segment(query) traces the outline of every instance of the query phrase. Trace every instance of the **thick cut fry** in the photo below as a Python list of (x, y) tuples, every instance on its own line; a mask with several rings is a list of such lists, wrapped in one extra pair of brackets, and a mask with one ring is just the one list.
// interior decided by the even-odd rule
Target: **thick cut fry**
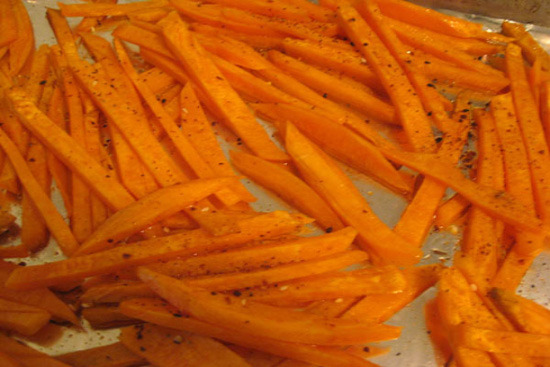
[(386, 91), (390, 97), (396, 110), (397, 115), (412, 147), (417, 151), (433, 151), (435, 144), (429, 121), (420, 100), (405, 73), (398, 62), (370, 27), (353, 7), (344, 5), (338, 10), (339, 23), (343, 28), (348, 36), (352, 39), (355, 45), (366, 59), (370, 66), (379, 78)]
[(399, 124), (396, 118), (394, 109), (391, 105), (372, 95), (356, 88), (304, 63), (276, 51), (270, 51), (268, 54), (270, 60), (277, 66), (313, 89), (322, 94), (324, 98), (328, 98), (355, 108), (366, 115), (382, 122), (388, 123)]
[(17, 266), (6, 262), (0, 262), (0, 299), (4, 299), (10, 301), (43, 309), (49, 313), (55, 318), (71, 322), (75, 325), (79, 323), (78, 319), (70, 308), (53, 293), (49, 290), (45, 288), (38, 288), (33, 290), (21, 291), (9, 289), (5, 287), (5, 283), (13, 270), (17, 268)]
[(231, 367), (251, 367), (246, 361), (222, 344), (210, 338), (176, 330), (168, 329), (152, 325), (139, 325), (122, 329), (119, 339), (125, 346), (151, 363), (162, 366), (171, 367), (185, 366), (194, 367), (210, 366)]
[(113, 32), (113, 36), (120, 39), (140, 46), (140, 47), (149, 49), (171, 59), (174, 57), (171, 51), (167, 47), (165, 42), (161, 35), (148, 31), (129, 23), (125, 23), (120, 26)]
[(9, 44), (9, 64), (10, 74), (12, 77), (18, 75), (25, 65), (33, 53), (35, 47), (34, 38), (34, 32), (31, 20), (23, 3), (21, 0), (9, 0), (8, 3), (11, 8), (15, 23), (15, 27), (17, 34), (17, 39)]
[(546, 51), (541, 46), (525, 28), (523, 24), (508, 21), (502, 22), (502, 33), (507, 36), (515, 38), (515, 43), (521, 47), (523, 54), (532, 65), (538, 57), (542, 67), (545, 71), (550, 69), (550, 57)]
[(400, 264), (416, 263), (419, 250), (391, 231), (372, 211), (367, 202), (348, 178), (333, 161), (303, 136), (291, 124), (287, 124), (286, 137), (286, 148), (305, 180), (323, 197), (346, 224), (358, 229), (361, 246), (368, 251), (375, 254), (379, 261)]
[(175, 308), (170, 308), (167, 303), (160, 300), (150, 299), (127, 300), (121, 304), (121, 310), (127, 315), (162, 326), (180, 330), (184, 330), (211, 337), (238, 345), (289, 358), (329, 367), (374, 367), (377, 366), (363, 359), (344, 352), (338, 349), (308, 346), (308, 345), (284, 342), (264, 337), (254, 336), (240, 332), (238, 333), (220, 326), (206, 323), (192, 318), (187, 318)]
[(285, 264), (268, 269), (264, 269), (253, 271), (246, 273), (231, 273), (214, 276), (206, 276), (187, 280), (186, 283), (190, 286), (203, 288), (214, 291), (221, 291), (275, 284), (294, 279), (318, 275), (332, 272), (344, 269), (349, 266), (363, 262), (369, 257), (362, 251), (347, 251), (344, 252), (291, 264)]
[(110, 208), (116, 210), (122, 209), (134, 201), (133, 197), (128, 193), (115, 177), (111, 175), (82, 148), (75, 143), (71, 137), (64, 132), (61, 128), (57, 126), (31, 102), (22, 90), (16, 89), (10, 92), (9, 97), (14, 107), (15, 111), (25, 125), (33, 134), (39, 138), (46, 147), (56, 154), (57, 158), (65, 164), (72, 170), (78, 172), (81, 177)]
[(300, 312), (260, 304), (249, 300), (244, 304), (237, 299), (227, 298), (212, 294), (199, 288), (190, 287), (180, 281), (154, 272), (144, 268), (139, 268), (138, 274), (153, 290), (183, 312), (187, 312), (199, 319), (204, 319), (230, 329), (242, 331), (248, 334), (264, 337), (268, 336), (277, 340), (320, 345), (346, 345), (367, 342), (375, 340), (385, 340), (397, 337), (399, 333), (399, 328), (381, 327), (377, 330), (371, 325), (313, 316)]
[[(199, 101), (194, 91), (194, 88), (190, 82), (182, 90), (180, 95), (181, 115), (180, 122), (182, 130), (189, 138), (191, 143), (199, 153), (205, 161), (217, 175), (230, 177), (236, 175), (233, 170), (219, 144), (209, 122), (206, 117)], [(236, 193), (246, 202), (252, 202), (257, 199), (244, 187), (241, 182), (237, 182), (229, 187)]]
[(0, 352), (7, 354), (20, 362), (20, 364), (26, 367), (40, 366), (45, 367), (70, 367), (72, 366), (56, 360), (48, 355), (33, 349), (18, 341), (5, 335), (0, 333)]
[(269, 138), (265, 131), (254, 118), (244, 103), (224, 78), (220, 76), (220, 72), (205, 53), (182, 21), (175, 21), (164, 26), (163, 33), (169, 47), (183, 64), (195, 82), (208, 97), (210, 101), (217, 109), (216, 113), (223, 117), (228, 126), (236, 133), (251, 150), (264, 159), (278, 161), (284, 161), (288, 158)]
[(51, 233), (58, 243), (63, 252), (68, 255), (72, 254), (79, 246), (74, 236), (50, 199), (45, 193), (40, 185), (36, 180), (25, 161), (13, 143), (5, 134), (1, 129), (0, 131), (0, 144), (11, 162), (26, 192), (41, 215)]
[(274, 243), (258, 244), (240, 249), (185, 259), (169, 261), (165, 263), (153, 264), (147, 267), (155, 271), (172, 277), (181, 278), (193, 276), (223, 274), (238, 271), (245, 273), (254, 270), (265, 269), (284, 264), (310, 260), (320, 257), (330, 255), (347, 250), (357, 232), (353, 229), (348, 227), (341, 230), (320, 236), (278, 241)]
[(45, 310), (31, 306), (0, 299), (0, 328), (14, 331), (23, 335), (33, 335), (36, 333), (48, 323), (50, 319), (50, 314)]
[(61, 10), (62, 15), (66, 17), (90, 17), (113, 16), (122, 16), (135, 11), (147, 9), (163, 7), (169, 3), (165, 0), (155, 0), (153, 1), (147, 1), (125, 4), (108, 4), (100, 3), (78, 4), (64, 4), (62, 3), (58, 4)]
[(535, 202), (538, 214), (545, 223), (550, 223), (550, 181), (547, 180), (547, 173), (550, 172), (550, 154), (548, 145), (544, 137), (544, 132), (537, 108), (527, 80), (521, 50), (519, 47), (513, 44), (509, 44), (506, 49), (506, 72), (511, 82), (511, 89), (514, 101), (515, 108), (521, 132), (529, 161), (529, 167), (533, 184), (533, 189), (535, 196)]
[(541, 357), (550, 358), (550, 336), (524, 333), (509, 331), (499, 331), (482, 329), (467, 325), (459, 325), (453, 333), (453, 338), (457, 344), (470, 348), (495, 353), (499, 353), (516, 354), (526, 356)]
[(327, 203), (313, 190), (299, 178), (294, 175), (287, 170), (260, 158), (244, 153), (232, 151), (231, 156), (232, 162), (238, 170), (262, 186), (274, 192), (284, 200), (298, 209), (316, 220), (320, 226), (324, 229), (330, 228), (336, 230), (343, 228), (343, 224)]
[(438, 311), (437, 304), (435, 299), (431, 299), (424, 305), (424, 313), (426, 326), (431, 341), (434, 348), (436, 362), (444, 365), (451, 359), (452, 353), (452, 349), (447, 336), (443, 327), (442, 321)]
[(205, 230), (196, 230), (121, 246), (103, 252), (35, 266), (19, 268), (13, 272), (6, 283), (6, 287), (14, 289), (30, 289), (45, 286), (58, 285), (96, 275), (107, 274), (113, 271), (129, 267), (151, 263), (160, 260), (170, 259), (178, 256), (182, 257), (191, 256), (195, 253), (202, 254), (212, 251), (237, 247), (247, 242), (260, 238), (266, 239), (293, 232), (301, 228), (308, 221), (294, 217), (285, 212), (273, 212), (250, 219), (243, 232), (216, 237), (209, 235)]
[(478, 184), (466, 178), (459, 169), (450, 165), (447, 158), (436, 155), (405, 152), (390, 148), (381, 147), (382, 152), (388, 159), (411, 168), (425, 175), (433, 178), (445, 184), (462, 195), (474, 205), (478, 206), (488, 213), (504, 222), (512, 225), (524, 230), (536, 233), (547, 233), (548, 229), (539, 219), (525, 212), (525, 206), (516, 199), (502, 191)]
[(104, 222), (81, 246), (75, 255), (84, 255), (100, 251), (125, 238), (159, 221), (177, 213), (195, 202), (199, 201), (226, 186), (234, 178), (220, 178), (218, 179), (192, 180), (188, 183), (176, 185), (160, 189), (150, 194), (117, 212)]
[(249, 300), (254, 300), (263, 303), (278, 305), (299, 304), (305, 302), (327, 299), (350, 298), (375, 294), (389, 294), (402, 292), (406, 287), (405, 279), (399, 270), (392, 266), (384, 266), (339, 273), (314, 276), (310, 278), (292, 280), (272, 285), (267, 289), (252, 290)]
[(109, 345), (82, 350), (61, 355), (56, 356), (55, 358), (74, 367), (129, 367), (144, 364), (146, 363), (144, 359), (136, 354), (133, 353), (121, 343), (115, 343)]

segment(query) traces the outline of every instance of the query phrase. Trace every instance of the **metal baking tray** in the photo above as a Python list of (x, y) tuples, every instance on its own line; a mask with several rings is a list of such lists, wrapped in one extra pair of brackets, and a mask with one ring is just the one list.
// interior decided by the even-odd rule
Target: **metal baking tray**
[[(529, 28), (537, 40), (550, 51), (550, 29), (544, 26), (550, 26), (550, 2), (542, 0), (415, 0), (414, 2), (482, 23), (489, 30), (499, 31), (502, 19), (508, 19), (530, 23)], [(430, 289), (391, 319), (390, 324), (403, 326), (402, 336), (398, 340), (381, 344), (392, 348), (388, 354), (371, 359), (374, 363), (387, 367), (436, 367), (433, 351), (424, 322), (423, 305), (435, 295), (435, 289)], [(118, 330), (94, 331), (85, 324), (83, 329), (57, 327), (53, 324), (46, 332), (42, 332), (40, 337), (27, 340), (31, 346), (52, 355), (56, 355), (113, 343), (117, 341)], [(354, 181), (373, 208), (383, 221), (392, 226), (397, 222), (407, 203), (404, 199), (391, 193), (373, 181), (349, 168), (342, 166)], [(550, 255), (546, 250), (535, 262), (524, 279), (519, 291), (523, 295), (547, 306), (550, 302), (550, 284), (546, 279), (550, 269)], [(449, 266), (452, 254), (462, 235), (443, 231), (432, 231), (423, 248), (425, 256), (420, 264), (441, 262)], [(55, 44), (55, 38), (45, 17), (45, 11), (47, 7), (57, 8), (57, 0), (24, 0), (33, 23), (37, 46), (44, 43)], [(244, 182), (259, 199), (254, 205), (258, 211), (270, 211), (278, 209), (289, 209), (283, 202), (264, 190), (249, 182)], [(62, 258), (56, 246), (54, 244), (31, 258), (19, 259), (30, 265), (58, 260)], [(59, 203), (59, 194), (53, 190), (54, 201)], [(71, 22), (77, 23), (79, 19), (74, 17)], [(64, 0), (68, 3), (73, 0)]]

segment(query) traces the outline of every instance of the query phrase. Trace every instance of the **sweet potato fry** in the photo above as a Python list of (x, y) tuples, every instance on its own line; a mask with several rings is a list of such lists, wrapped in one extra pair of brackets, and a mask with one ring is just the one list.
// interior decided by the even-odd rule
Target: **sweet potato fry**
[(75, 325), (79, 323), (78, 319), (70, 308), (53, 293), (49, 290), (45, 288), (39, 288), (31, 290), (21, 291), (9, 289), (5, 287), (5, 283), (13, 271), (18, 266), (5, 262), (0, 262), (0, 298), (10, 301), (43, 309), (53, 316), (55, 318), (71, 322)]
[(21, 0), (9, 0), (8, 4), (11, 8), (14, 19), (16, 32), (17, 32), (17, 39), (9, 44), (9, 66), (10, 74), (12, 77), (17, 75), (23, 68), (33, 53), (35, 47), (34, 32), (31, 20), (23, 3)]
[(506, 49), (506, 73), (511, 82), (511, 89), (518, 121), (529, 161), (529, 167), (532, 179), (535, 198), (535, 202), (538, 214), (545, 223), (550, 222), (550, 183), (545, 178), (546, 173), (550, 171), (550, 155), (548, 147), (544, 137), (544, 133), (542, 125), (535, 102), (528, 83), (523, 62), (521, 49), (517, 45), (509, 44)]
[(405, 279), (399, 270), (392, 266), (383, 266), (338, 273), (326, 274), (282, 282), (271, 285), (265, 290), (259, 289), (251, 290), (252, 295), (248, 294), (250, 299), (263, 303), (283, 306), (326, 299), (350, 298), (375, 294), (392, 294), (402, 292), (406, 287)]
[(495, 288), (489, 291), (489, 297), (493, 300), (498, 309), (510, 320), (519, 331), (533, 334), (546, 335), (550, 335), (550, 311), (541, 305), (533, 301), (507, 290)]
[(422, 7), (418, 5), (401, 0), (376, 0), (383, 13), (394, 18), (402, 21), (408, 23), (440, 33), (462, 38), (476, 38), (482, 31), (482, 25), (455, 17), (443, 14), (434, 10)]
[(211, 103), (216, 106), (216, 114), (222, 116), (228, 125), (243, 141), (248, 147), (261, 157), (268, 160), (284, 161), (289, 158), (275, 146), (261, 126), (254, 120), (252, 115), (244, 103), (227, 82), (220, 76), (220, 72), (205, 54), (203, 50), (186, 27), (184, 23), (179, 20), (175, 21), (164, 26), (163, 33), (169, 47), (176, 55), (178, 60), (182, 62), (194, 81), (208, 97)]
[(33, 134), (40, 138), (43, 144), (55, 154), (64, 163), (73, 170), (77, 171), (82, 178), (94, 191), (101, 199), (113, 209), (118, 210), (125, 207), (134, 201), (133, 197), (128, 193), (120, 183), (97, 163), (85, 150), (74, 143), (73, 139), (57, 126), (33, 104), (22, 90), (14, 89), (9, 94), (9, 98), (16, 112), (24, 124), (31, 130)]
[(118, 303), (128, 299), (154, 297), (157, 295), (144, 283), (139, 281), (122, 281), (120, 282), (110, 283), (93, 286), (86, 290), (84, 294), (79, 299), (84, 303), (89, 304)]
[(196, 335), (182, 331), (168, 329), (152, 325), (139, 325), (122, 329), (119, 339), (124, 345), (135, 353), (145, 358), (148, 362), (163, 366), (206, 366), (208, 365), (224, 367), (252, 367), (239, 356), (222, 344), (210, 338)]
[(6, 53), (8, 49), (7, 47), (12, 41), (16, 40), (18, 35), (16, 22), (12, 8), (9, 1), (5, 1), (0, 4), (0, 22), (1, 26), (0, 31), (0, 47), (6, 47)]
[(284, 18), (292, 21), (303, 22), (311, 21), (311, 19), (305, 10), (291, 4), (287, 4), (281, 1), (266, 2), (259, 0), (255, 0), (243, 2), (237, 1), (237, 2), (229, 0), (212, 0), (213, 3), (248, 11), (252, 13), (272, 17)]
[(72, 254), (79, 246), (73, 234), (49, 198), (34, 177), (24, 159), (20, 154), (13, 142), (8, 138), (2, 130), (0, 130), (0, 145), (10, 160), (26, 192), (41, 215), (52, 235), (55, 238), (63, 252), (68, 255)]
[[(205, 115), (203, 109), (190, 82), (182, 90), (180, 95), (181, 115), (180, 122), (182, 130), (189, 138), (191, 143), (199, 153), (205, 161), (217, 175), (229, 177), (236, 175), (217, 141), (214, 133), (211, 128), (210, 124)], [(241, 182), (236, 182), (230, 185), (231, 189), (240, 196), (243, 201), (248, 202), (254, 202), (256, 199), (244, 186)]]
[(84, 255), (100, 251), (125, 238), (145, 228), (182, 210), (188, 206), (208, 196), (226, 186), (234, 178), (214, 178), (216, 179), (194, 180), (189, 182), (160, 189), (117, 212), (101, 225), (79, 248), (75, 255)]
[(196, 33), (214, 36), (218, 36), (220, 35), (234, 39), (245, 43), (257, 49), (281, 49), (284, 38), (284, 36), (275, 36), (257, 35), (235, 31), (233, 31), (222, 26), (218, 27), (205, 24), (193, 23), (190, 28)]
[(328, 273), (344, 269), (349, 266), (360, 263), (367, 259), (367, 255), (361, 251), (348, 251), (304, 261), (290, 264), (285, 264), (273, 267), (269, 269), (262, 269), (245, 273), (230, 273), (211, 276), (207, 276), (185, 280), (189, 286), (203, 288), (214, 291), (221, 291), (275, 284), (294, 279), (319, 275)]
[(77, 4), (58, 4), (61, 10), (62, 15), (66, 17), (78, 17), (85, 16), (83, 17), (120, 16), (136, 11), (146, 9), (164, 7), (169, 3), (165, 0), (155, 0), (153, 1), (147, 1), (125, 4), (107, 4), (99, 3)]
[(285, 52), (304, 61), (318, 66), (341, 71), (350, 76), (364, 83), (375, 90), (380, 93), (386, 93), (378, 78), (367, 65), (366, 60), (363, 61), (361, 55), (352, 49), (348, 50), (332, 47), (328, 44), (307, 40), (303, 40), (286, 38), (283, 43)]
[(138, 366), (146, 363), (146, 361), (141, 357), (133, 353), (120, 342), (112, 344), (73, 352), (55, 356), (55, 358), (74, 367), (127, 367)]
[(148, 265), (150, 269), (163, 274), (178, 278), (193, 276), (223, 274), (237, 270), (244, 273), (250, 271), (269, 268), (285, 264), (309, 260), (334, 254), (346, 250), (353, 239), (356, 235), (356, 231), (349, 227), (325, 235), (312, 237), (283, 240), (279, 240), (274, 243), (261, 243), (239, 249), (185, 259), (176, 259), (163, 263)]
[(287, 124), (286, 137), (286, 148), (305, 180), (323, 197), (346, 224), (350, 225), (359, 231), (360, 244), (363, 248), (376, 256), (378, 261), (403, 264), (410, 264), (416, 262), (419, 251), (389, 229), (372, 211), (367, 202), (347, 177), (333, 161), (303, 136), (291, 124)]
[[(176, 123), (166, 112), (162, 107), (161, 103), (157, 100), (151, 91), (145, 85), (140, 82), (137, 72), (134, 70), (130, 60), (120, 42), (115, 40), (115, 46), (120, 60), (124, 70), (132, 81), (141, 95), (148, 104), (157, 119), (167, 135), (170, 138), (180, 155), (198, 178), (206, 179), (215, 177), (216, 175), (211, 168), (202, 158), (189, 140), (179, 128)], [(240, 199), (237, 195), (223, 187), (220, 192), (216, 193), (216, 197), (226, 206), (230, 206), (240, 201)]]
[(344, 352), (338, 349), (322, 347), (314, 347), (302, 344), (291, 343), (278, 341), (274, 339), (238, 333), (220, 326), (206, 323), (193, 318), (187, 318), (175, 308), (169, 306), (161, 300), (151, 299), (139, 299), (126, 301), (121, 304), (121, 310), (127, 315), (162, 326), (180, 330), (184, 330), (211, 337), (224, 341), (281, 356), (311, 363), (315, 365), (324, 365), (328, 367), (375, 367), (376, 365), (356, 356)]
[(0, 352), (0, 361), (4, 367), (23, 367), (23, 365), (14, 358), (9, 355), (9, 354), (2, 352)]
[(88, 322), (93, 329), (102, 330), (122, 327), (139, 323), (139, 321), (133, 318), (127, 316), (121, 313), (118, 306), (108, 305), (102, 305), (82, 309), (82, 314), (83, 318)]
[(470, 348), (495, 353), (499, 353), (516, 354), (524, 356), (541, 357), (550, 358), (550, 336), (525, 333), (510, 331), (499, 331), (483, 329), (467, 325), (459, 325), (453, 333), (453, 338), (457, 344)]
[(167, 186), (185, 181), (185, 176), (174, 161), (162, 147), (152, 134), (145, 117), (135, 110), (130, 103), (122, 99), (112, 88), (109, 81), (98, 73), (94, 73), (95, 67), (81, 60), (71, 60), (71, 67), (76, 78), (92, 99), (108, 118), (111, 122), (115, 124), (125, 138), (136, 152), (142, 161), (161, 186)]
[(514, 38), (516, 43), (521, 47), (523, 54), (532, 65), (538, 57), (539, 57), (543, 70), (550, 70), (550, 57), (547, 53), (541, 46), (525, 28), (522, 24), (508, 21), (502, 22), (502, 33), (507, 36)]
[(407, 136), (409, 142), (416, 151), (433, 151), (435, 143), (428, 118), (420, 100), (401, 66), (374, 32), (355, 9), (349, 5), (340, 6), (338, 11), (339, 23), (343, 28), (348, 36), (352, 39), (355, 45), (366, 59), (368, 63), (380, 80), (393, 103), (399, 120)]
[[(141, 267), (137, 273), (154, 291), (165, 298), (182, 312), (187, 312), (199, 319), (205, 319), (232, 330), (237, 329), (249, 334), (264, 337), (268, 336), (274, 339), (308, 344), (325, 345), (346, 345), (367, 342), (375, 340), (385, 340), (397, 337), (399, 333), (399, 328), (374, 326), (367, 324), (345, 322), (337, 319), (326, 319), (280, 308), (264, 305), (248, 300), (244, 305), (237, 299), (228, 299), (222, 296), (213, 295), (206, 291), (188, 286), (182, 282)], [(303, 323), (308, 325), (305, 331)], [(270, 326), (277, 323), (278, 327)], [(282, 324), (279, 320), (286, 320)]]
[(0, 328), (14, 331), (23, 335), (32, 335), (36, 333), (50, 321), (50, 314), (45, 310), (31, 306), (2, 299), (0, 299)]
[(398, 193), (407, 193), (413, 190), (409, 185), (373, 144), (359, 136), (349, 129), (328, 119), (322, 114), (305, 107), (295, 106), (294, 104), (279, 103), (275, 104), (254, 104), (254, 109), (262, 115), (279, 122), (290, 121), (305, 135), (334, 157), (363, 173), (375, 179)]
[(58, 361), (52, 357), (51, 357), (46, 354), (33, 349), (27, 346), (23, 343), (9, 337), (4, 334), (0, 333), (0, 351), (19, 361), (22, 366), (28, 367), (32, 366), (55, 367), (71, 367), (71, 366), (62, 362)]
[(30, 289), (45, 286), (55, 285), (77, 280), (96, 275), (107, 274), (113, 271), (135, 266), (178, 257), (192, 256), (194, 253), (203, 254), (208, 252), (240, 246), (250, 241), (260, 238), (266, 239), (295, 231), (308, 221), (301, 218), (294, 217), (285, 212), (273, 212), (253, 218), (249, 221), (244, 232), (215, 237), (209, 234), (204, 230), (196, 230), (121, 246), (98, 253), (40, 265), (16, 269), (6, 283), (6, 287), (14, 289)]
[(389, 294), (372, 294), (367, 296), (352, 307), (343, 317), (358, 320), (362, 320), (375, 323), (381, 323), (387, 320), (404, 307), (429, 288), (435, 285), (439, 279), (439, 276), (443, 268), (441, 265), (430, 265), (404, 269), (402, 273), (406, 280), (407, 286), (401, 293)]
[(416, 170), (425, 175), (433, 178), (447, 185), (459, 193), (467, 199), (474, 205), (478, 206), (495, 217), (507, 223), (528, 231), (536, 233), (547, 232), (548, 230), (539, 219), (525, 212), (525, 206), (514, 198), (502, 191), (493, 189), (483, 185), (479, 185), (468, 179), (456, 168), (449, 165), (447, 159), (436, 155), (412, 153), (381, 147), (382, 153), (391, 160), (397, 163), (402, 164)]
[(435, 214), (434, 224), (438, 227), (445, 229), (454, 223), (462, 217), (466, 212), (470, 206), (470, 202), (464, 198), (460, 195), (454, 195), (449, 199), (439, 206)]
[(322, 94), (324, 98), (328, 98), (355, 108), (366, 115), (382, 122), (396, 124), (400, 123), (396, 118), (394, 108), (386, 102), (376, 97), (361, 90), (356, 89), (342, 81), (305, 64), (298, 60), (285, 55), (279, 52), (273, 50), (268, 53), (269, 59), (277, 66), (313, 89)]
[(232, 162), (238, 170), (250, 178), (264, 187), (274, 192), (284, 200), (298, 209), (315, 219), (321, 227), (325, 229), (330, 228), (336, 230), (343, 228), (343, 224), (327, 203), (321, 197), (299, 178), (277, 165), (248, 154), (239, 152), (231, 152), (231, 156)]

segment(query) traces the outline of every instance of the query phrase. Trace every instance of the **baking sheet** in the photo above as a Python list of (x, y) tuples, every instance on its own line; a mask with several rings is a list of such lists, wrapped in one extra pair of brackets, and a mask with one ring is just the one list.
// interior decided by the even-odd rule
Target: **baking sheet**
[[(436, 290), (430, 289), (410, 305), (393, 317), (388, 323), (404, 327), (400, 340), (380, 344), (392, 347), (389, 354), (371, 359), (376, 363), (386, 367), (436, 367), (433, 352), (423, 318), (423, 304), (434, 296)], [(456, 10), (444, 10), (445, 12), (481, 22), (488, 28), (498, 32), (503, 16), (523, 21), (544, 23), (550, 21), (550, 2), (532, 0), (528, 1), (516, 0), (512, 1), (492, 0), (415, 0), (434, 7), (445, 6)], [(117, 342), (118, 330), (93, 331), (86, 324), (82, 330), (75, 328), (64, 328), (62, 332), (53, 324), (46, 332), (41, 333), (38, 342), (30, 341), (30, 345), (49, 354), (55, 355)], [(393, 227), (407, 203), (404, 199), (389, 192), (373, 181), (347, 167), (342, 166), (354, 181), (375, 211), (385, 223)], [(519, 289), (519, 293), (546, 306), (550, 304), (550, 285), (546, 279), (550, 269), (550, 255), (545, 251), (535, 262)], [(420, 264), (443, 262), (449, 266), (452, 254), (460, 238), (460, 233), (455, 235), (445, 231), (432, 231), (423, 248), (425, 255)], [(55, 44), (55, 38), (45, 17), (45, 8), (50, 7), (57, 8), (56, 0), (24, 0), (33, 22), (37, 45), (44, 43)], [(245, 183), (259, 200), (253, 206), (260, 211), (269, 211), (290, 208), (271, 194), (247, 181)], [(30, 258), (20, 259), (30, 265), (39, 263), (60, 260), (62, 256), (55, 245)], [(546, 48), (550, 50), (550, 30), (541, 26), (529, 26), (534, 35)], [(225, 148), (229, 149), (223, 131), (220, 136)], [(54, 202), (60, 203), (59, 194), (54, 190)], [(71, 23), (76, 24), (81, 19), (72, 17)]]

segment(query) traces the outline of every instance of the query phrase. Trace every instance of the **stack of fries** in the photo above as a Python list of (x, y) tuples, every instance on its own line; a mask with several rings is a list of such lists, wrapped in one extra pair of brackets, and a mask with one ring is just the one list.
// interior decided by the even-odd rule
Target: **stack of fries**
[[(21, 230), (18, 244), (0, 247), (0, 298), (0, 366), (97, 367), (101, 366), (354, 367), (377, 366), (368, 360), (389, 350), (372, 343), (397, 339), (402, 328), (383, 323), (437, 283), (437, 296), (426, 305), (426, 321), (440, 365), (461, 367), (550, 366), (550, 311), (514, 292), (536, 257), (542, 252), (550, 232), (550, 57), (520, 23), (504, 22), (501, 33), (483, 31), (482, 26), (401, 0), (320, 0), (318, 5), (302, 0), (153, 0), (122, 4), (109, 0), (60, 5), (46, 12), (58, 44), (34, 46), (33, 27), (22, 0), (0, 0), (0, 227), (10, 229), (16, 219), (9, 210), (21, 208)], [(61, 328), (78, 327), (83, 319), (94, 329), (121, 328), (119, 343), (52, 357), (17, 341), (43, 333), (52, 320)], [(350, 166), (409, 202), (397, 225), (391, 228), (376, 215), (363, 195), (337, 162)], [(419, 266), (424, 242), (432, 228), (454, 229), (460, 224), (464, 234), (450, 267), (437, 264)], [(251, 204), (257, 199), (242, 182), (243, 175), (291, 205), (292, 211), (257, 212)], [(57, 244), (64, 260), (30, 266), (18, 261)], [(52, 187), (61, 194), (63, 211), (52, 202)], [(69, 27), (69, 17), (83, 17), (77, 27)], [(312, 236), (314, 225), (325, 233)], [(221, 146), (219, 132), (229, 138)]]

